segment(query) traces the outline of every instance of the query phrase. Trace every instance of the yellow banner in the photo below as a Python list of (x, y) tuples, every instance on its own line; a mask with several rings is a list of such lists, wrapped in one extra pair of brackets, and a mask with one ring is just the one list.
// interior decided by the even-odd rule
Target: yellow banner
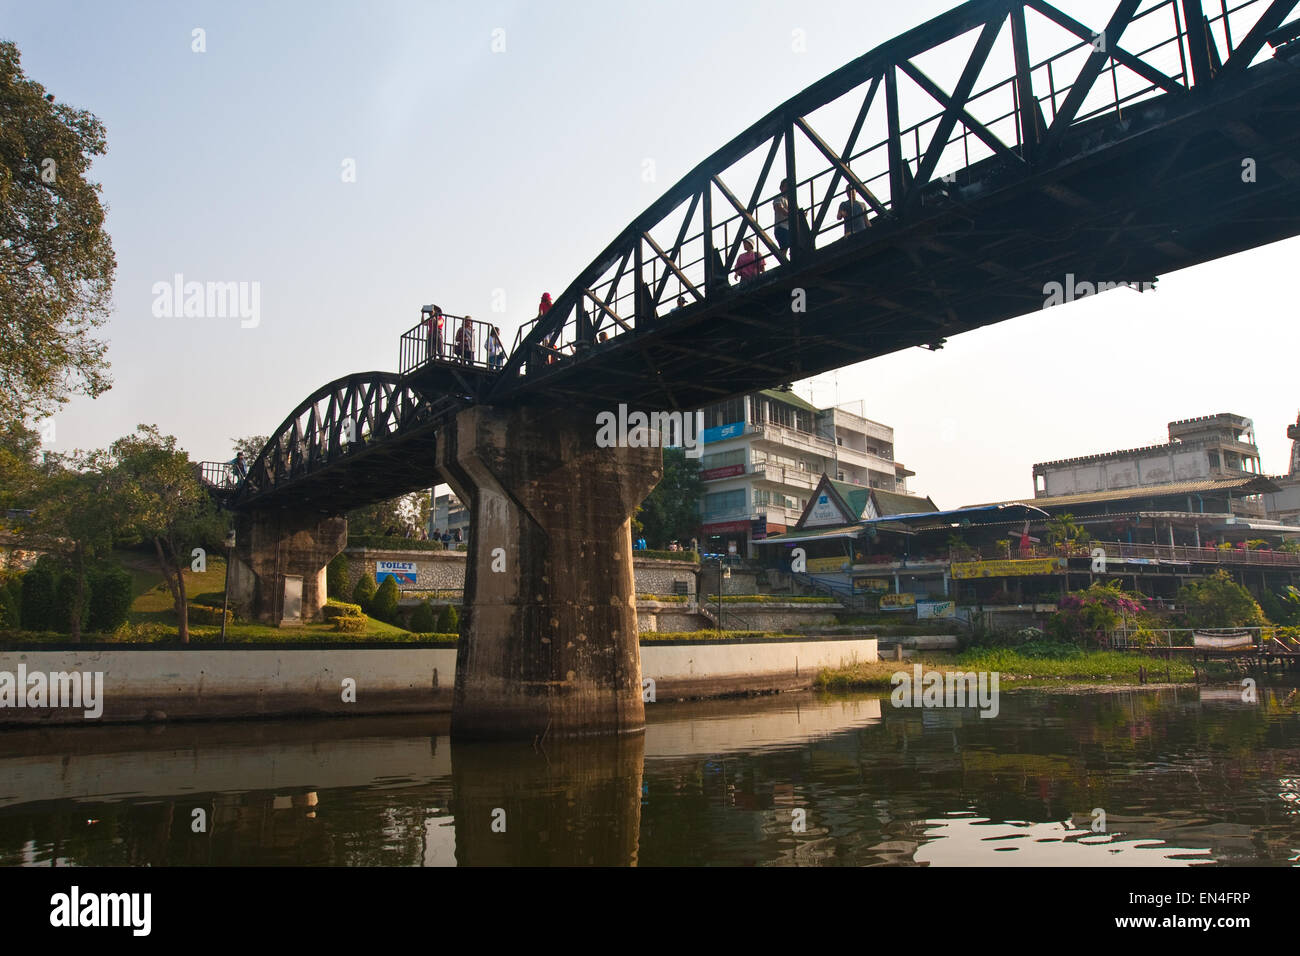
[(875, 578), (855, 577), (853, 580), (853, 589), (854, 593), (859, 593), (875, 591), (888, 591), (891, 586), (890, 580), (883, 578)]
[(835, 557), (811, 558), (806, 560), (806, 567), (809, 572), (820, 572), (839, 571), (847, 564), (848, 558), (843, 556)]
[(1027, 575), (1044, 575), (1064, 572), (1067, 567), (1067, 560), (1063, 558), (1038, 558), (1032, 559), (993, 560), (969, 562), (954, 562), (951, 566), (951, 577), (955, 579), (964, 579), (994, 577), (1005, 577)]
[(886, 594), (881, 596), (879, 602), (879, 608), (882, 610), (901, 610), (915, 608), (915, 594), (911, 593), (898, 593), (896, 594)]

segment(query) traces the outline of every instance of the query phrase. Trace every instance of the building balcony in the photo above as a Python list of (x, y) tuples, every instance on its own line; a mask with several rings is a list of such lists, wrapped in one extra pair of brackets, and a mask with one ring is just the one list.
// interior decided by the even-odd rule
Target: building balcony
[(835, 447), (831, 441), (818, 435), (771, 423), (748, 423), (745, 434), (756, 444), (763, 444), (813, 454), (823, 458), (833, 457)]
[(755, 480), (782, 487), (807, 492), (812, 491), (817, 485), (820, 479), (820, 473), (766, 462), (760, 461), (752, 463), (750, 473)]

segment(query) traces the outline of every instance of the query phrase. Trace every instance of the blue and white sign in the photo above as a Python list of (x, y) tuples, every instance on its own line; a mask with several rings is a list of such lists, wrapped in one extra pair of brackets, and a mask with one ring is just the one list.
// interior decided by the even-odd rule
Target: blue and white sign
[(707, 444), (742, 435), (744, 431), (745, 423), (741, 421), (711, 428), (704, 429), (702, 433), (702, 442)]
[(392, 577), (399, 587), (405, 584), (414, 586), (417, 582), (417, 571), (415, 562), (385, 561), (377, 561), (375, 575), (377, 583), (381, 583), (387, 578)]

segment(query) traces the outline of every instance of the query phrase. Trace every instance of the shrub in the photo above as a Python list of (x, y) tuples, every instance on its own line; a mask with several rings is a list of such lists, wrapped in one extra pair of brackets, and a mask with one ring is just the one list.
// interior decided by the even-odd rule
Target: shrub
[(362, 616), (340, 616), (333, 619), (332, 630), (336, 632), (351, 633), (362, 633), (367, 629), (368, 623), (367, 619)]
[(97, 632), (113, 632), (127, 621), (133, 598), (133, 582), (130, 574), (121, 567), (113, 566), (97, 570), (93, 575), (89, 598), (88, 629)]
[(400, 593), (394, 578), (390, 576), (385, 578), (377, 590), (371, 604), (370, 615), (392, 625), (397, 622), (397, 615)]
[(322, 617), (326, 620), (331, 620), (342, 617), (364, 617), (364, 613), (360, 605), (333, 601), (322, 606)]
[(1186, 605), (1186, 616), (1191, 627), (1212, 628), (1226, 628), (1246, 626), (1260, 626), (1265, 623), (1263, 611), (1260, 606), (1246, 589), (1233, 581), (1226, 571), (1219, 570), (1212, 577), (1186, 585), (1178, 591), (1178, 602)]
[(459, 633), (459, 614), (454, 605), (444, 605), (438, 615), (434, 629), (438, 632), (443, 633)]
[(363, 573), (352, 592), (352, 603), (360, 607), (364, 613), (371, 614), (371, 604), (375, 597), (377, 589), (372, 575)]
[(21, 624), (21, 575), (5, 575), (0, 577), (0, 628), (18, 628)]
[(227, 626), (233, 623), (234, 618), (233, 613), (228, 610), (224, 611), (219, 607), (212, 607), (205, 605), (190, 605), (188, 612), (188, 620), (190, 624), (211, 625), (221, 626), (223, 615)]
[(1109, 634), (1125, 619), (1134, 619), (1145, 610), (1144, 596), (1121, 591), (1118, 582), (1096, 582), (1087, 589), (1070, 593), (1058, 601), (1058, 611), (1048, 620), (1048, 628), (1053, 637), (1059, 641), (1079, 642), (1095, 641), (1098, 633)]
[(21, 620), (23, 629), (33, 631), (44, 631), (55, 630), (57, 626), (55, 611), (57, 576), (52, 564), (42, 559), (23, 575), (21, 598)]
[(428, 601), (422, 601), (414, 610), (411, 615), (409, 629), (415, 632), (423, 633), (432, 632), (437, 629), (436, 619), (431, 606)]
[(339, 600), (345, 599), (348, 595), (348, 562), (345, 554), (341, 552), (328, 563), (326, 571), (327, 583), (327, 596)]

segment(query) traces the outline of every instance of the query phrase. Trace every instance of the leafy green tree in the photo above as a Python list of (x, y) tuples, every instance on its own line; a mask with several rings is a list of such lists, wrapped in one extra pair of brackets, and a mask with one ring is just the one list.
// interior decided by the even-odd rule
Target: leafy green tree
[(47, 455), (46, 462), (50, 472), (38, 482), (39, 496), (32, 515), (19, 530), (20, 538), (30, 545), (57, 557), (66, 572), (62, 586), (59, 620), (54, 623), (62, 629), (66, 623), (73, 640), (79, 641), (89, 608), (88, 567), (97, 560), (103, 560), (110, 553), (115, 536), (121, 529), (121, 514), (116, 505), (111, 488), (110, 462), (105, 452), (68, 456)]
[(436, 620), (430, 603), (426, 600), (420, 603), (414, 610), (411, 617), (410, 630), (417, 633), (429, 633), (434, 631), (436, 627)]
[(431, 491), (420, 491), (373, 503), (347, 513), (349, 534), (360, 536), (389, 534), (393, 529), (403, 536), (409, 530), (418, 535), (427, 526), (431, 508)]
[(19, 50), (12, 42), (0, 41), (0, 236), (0, 383), (0, 423), (47, 416), (73, 393), (95, 396), (110, 388), (105, 342), (92, 334), (107, 321), (116, 263), (100, 198), (101, 186), (86, 179), (94, 157), (106, 153), (105, 126), (92, 113), (58, 102), (22, 70)]
[(130, 574), (119, 566), (105, 565), (95, 569), (90, 576), (89, 616), (87, 629), (94, 632), (111, 633), (127, 621), (133, 600), (133, 582)]
[(443, 606), (438, 616), (436, 624), (436, 631), (439, 633), (459, 633), (459, 614), (456, 608), (452, 605), (448, 604)]
[(1178, 591), (1178, 602), (1186, 606), (1186, 615), (1189, 625), (1198, 628), (1227, 628), (1249, 626), (1261, 626), (1266, 623), (1262, 609), (1247, 589), (1233, 581), (1226, 571), (1220, 569), (1211, 577), (1185, 585)]
[(1098, 634), (1109, 635), (1125, 620), (1134, 621), (1145, 609), (1145, 597), (1122, 590), (1118, 581), (1108, 582), (1097, 581), (1086, 589), (1069, 593), (1059, 601), (1057, 610), (1048, 621), (1048, 631), (1057, 640), (1078, 643), (1087, 643), (1096, 640)]
[(698, 537), (700, 526), (699, 504), (702, 492), (702, 483), (699, 478), (699, 459), (686, 457), (684, 448), (666, 448), (663, 452), (663, 478), (646, 499), (636, 517), (643, 529), (642, 533), (651, 548), (662, 549), (675, 540), (686, 545), (692, 537)]
[(349, 577), (347, 556), (341, 551), (327, 565), (326, 571), (327, 591), (328, 597), (341, 601), (345, 601), (348, 595), (347, 588)]
[(394, 578), (390, 574), (379, 586), (371, 603), (371, 615), (384, 622), (392, 624), (396, 622), (400, 593)]
[(0, 421), (0, 520), (3, 520), (3, 511), (32, 507), (43, 472), (39, 459), (40, 436), (38, 432), (28, 427), (20, 421)]
[(351, 602), (361, 607), (366, 614), (371, 614), (372, 604), (377, 590), (372, 574), (363, 573), (358, 580), (353, 590)]
[(49, 631), (56, 626), (56, 608), (55, 599), (57, 584), (57, 566), (55, 561), (42, 558), (22, 576), (21, 609), (21, 621), (23, 629), (33, 631)]
[(1046, 533), (1047, 541), (1054, 546), (1070, 547), (1086, 545), (1091, 539), (1089, 533), (1080, 525), (1074, 522), (1074, 516), (1069, 512), (1052, 517), (1048, 523)]
[(161, 435), (156, 426), (140, 425), (135, 434), (120, 439), (111, 445), (113, 497), (125, 530), (153, 545), (159, 567), (172, 594), (180, 641), (189, 643), (188, 610), (184, 569), (190, 565), (193, 547), (201, 547), (218, 554), (224, 543), (225, 525), (198, 479), (192, 462), (184, 451), (176, 447), (175, 437)]

